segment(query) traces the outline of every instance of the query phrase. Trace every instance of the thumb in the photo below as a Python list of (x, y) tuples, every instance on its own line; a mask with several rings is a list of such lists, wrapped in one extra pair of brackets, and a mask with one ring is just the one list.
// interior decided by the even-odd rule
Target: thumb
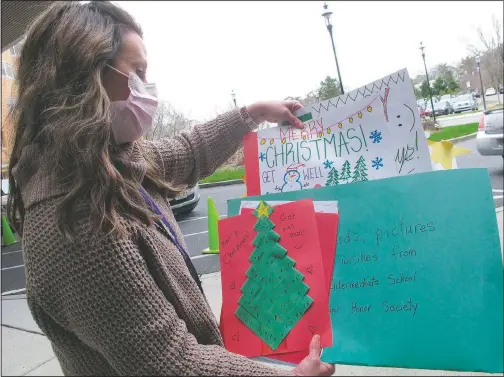
[(312, 358), (320, 358), (321, 350), (320, 336), (318, 335), (314, 335), (310, 343), (309, 348), (309, 356)]
[(298, 119), (288, 108), (286, 109), (285, 110), (285, 117), (287, 121), (291, 126), (302, 129), (303, 127), (304, 129), (304, 124), (302, 123), (300, 119)]

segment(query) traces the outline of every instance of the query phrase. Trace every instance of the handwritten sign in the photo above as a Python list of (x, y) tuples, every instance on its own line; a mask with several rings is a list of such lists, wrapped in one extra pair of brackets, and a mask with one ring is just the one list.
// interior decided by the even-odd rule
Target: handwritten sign
[[(281, 343), (274, 350), (261, 340), (263, 335), (272, 338), (267, 340), (276, 346), (280, 330), (270, 331), (267, 335), (262, 332), (265, 326), (240, 309), (244, 303), (242, 297), (243, 292), (254, 293), (256, 286), (250, 283), (248, 277), (272, 275), (255, 267), (251, 261), (255, 250), (253, 242), (258, 233), (254, 229), (257, 220), (251, 212), (219, 221), (220, 256), (221, 262), (221, 275), (223, 291), (223, 302), (221, 320), (221, 330), (226, 348), (233, 352), (248, 356), (256, 356), (301, 351), (309, 344), (313, 331), (321, 335), (322, 345), (332, 345), (332, 337), (328, 305), (327, 283), (320, 248), (316, 218), (312, 201), (306, 200), (276, 206), (270, 217), (271, 222), (276, 224), (275, 231), (279, 236), (280, 245), (287, 251), (287, 257), (293, 262), (297, 278), (301, 277), (307, 288), (309, 297), (313, 302)], [(331, 214), (320, 214), (327, 216), (335, 216)], [(240, 334), (238, 342), (236, 334)], [(286, 287), (288, 295), (290, 289)]]
[[(323, 350), (322, 359), (333, 363), (447, 370), (497, 372), (503, 372), (503, 274), (499, 238), (489, 178), (487, 169), (459, 169), (432, 172), (373, 181), (357, 185), (348, 185), (252, 198), (246, 200), (297, 200), (310, 197), (316, 200), (338, 200), (340, 219), (336, 260), (331, 288), (330, 311), (334, 333), (333, 346)], [(228, 215), (232, 215), (239, 210), (240, 200), (229, 201)], [(425, 188), (430, 188), (445, 194), (426, 196)]]
[(428, 150), (420, 115), (418, 111), (412, 82), (406, 69), (402, 69), (364, 86), (319, 104), (305, 108), (300, 114), (307, 111), (311, 112), (314, 117), (319, 116), (333, 108), (340, 108), (345, 107), (352, 103), (378, 94), (383, 105), (384, 115), (387, 123), (396, 143), (395, 150), (395, 160), (399, 176), (431, 171), (431, 167)]
[(411, 81), (405, 69), (344, 95), (306, 107), (296, 112), (297, 117), (304, 122), (305, 128), (301, 130), (290, 127), (280, 127), (270, 128), (246, 135), (244, 139), (245, 165), (247, 177), (247, 195), (254, 195), (302, 190), (311, 188), (346, 184), (395, 176), (431, 171), (432, 169), (426, 140), (418, 111)]

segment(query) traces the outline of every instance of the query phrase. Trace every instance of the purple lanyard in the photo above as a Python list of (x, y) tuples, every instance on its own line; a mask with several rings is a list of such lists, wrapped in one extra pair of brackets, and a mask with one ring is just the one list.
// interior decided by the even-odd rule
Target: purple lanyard
[(188, 254), (180, 244), (177, 238), (176, 234), (170, 224), (160, 210), (156, 204), (141, 185), (139, 190), (143, 197), (145, 201), (149, 204), (151, 208), (157, 215), (161, 216), (162, 223), (166, 232), (171, 240), (175, 245), (184, 258), (188, 257)]

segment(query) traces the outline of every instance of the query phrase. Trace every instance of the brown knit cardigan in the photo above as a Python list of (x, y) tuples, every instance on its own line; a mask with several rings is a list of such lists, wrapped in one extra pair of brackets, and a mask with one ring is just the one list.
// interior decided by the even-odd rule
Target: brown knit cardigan
[[(285, 375), (285, 371), (271, 368), (225, 350), (218, 326), (207, 302), (190, 273), (180, 253), (171, 241), (154, 226), (149, 227), (133, 222), (126, 223), (127, 236), (121, 238), (103, 233), (92, 232), (89, 206), (82, 200), (77, 206), (77, 238), (69, 243), (57, 230), (57, 205), (65, 191), (52, 180), (49, 166), (34, 166), (33, 161), (40, 161), (41, 152), (34, 144), (24, 150), (19, 162), (12, 171), (21, 190), (26, 212), (23, 236), (23, 255), (25, 263), (28, 304), (36, 322), (50, 341), (65, 375), (155, 375), (237, 375), (247, 376), (270, 375)], [(244, 134), (256, 126), (246, 111), (237, 109), (220, 116), (216, 120), (197, 126), (189, 134), (153, 142), (141, 141), (143, 150), (162, 167), (166, 181), (175, 186), (194, 185), (202, 178), (211, 174), (237, 150)], [(120, 158), (142, 181), (146, 170), (146, 162), (137, 144), (133, 143)], [(180, 241), (186, 246), (166, 198), (151, 190), (150, 194), (174, 228)]]

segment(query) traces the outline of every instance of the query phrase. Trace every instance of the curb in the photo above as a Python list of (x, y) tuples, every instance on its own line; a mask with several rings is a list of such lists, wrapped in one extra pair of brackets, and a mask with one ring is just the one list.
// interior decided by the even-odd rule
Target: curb
[(477, 136), (477, 132), (470, 134), (454, 138), (446, 140), (447, 141), (454, 143), (460, 142), (463, 141), (474, 138)]
[(221, 271), (217, 272), (206, 274), (201, 275), (200, 278), (202, 280), (218, 278), (222, 277), (221, 276)]
[(203, 183), (199, 184), (200, 189), (216, 187), (223, 186), (238, 184), (243, 184), (243, 180), (241, 179), (235, 179), (237, 180), (232, 180), (217, 182), (207, 183)]

